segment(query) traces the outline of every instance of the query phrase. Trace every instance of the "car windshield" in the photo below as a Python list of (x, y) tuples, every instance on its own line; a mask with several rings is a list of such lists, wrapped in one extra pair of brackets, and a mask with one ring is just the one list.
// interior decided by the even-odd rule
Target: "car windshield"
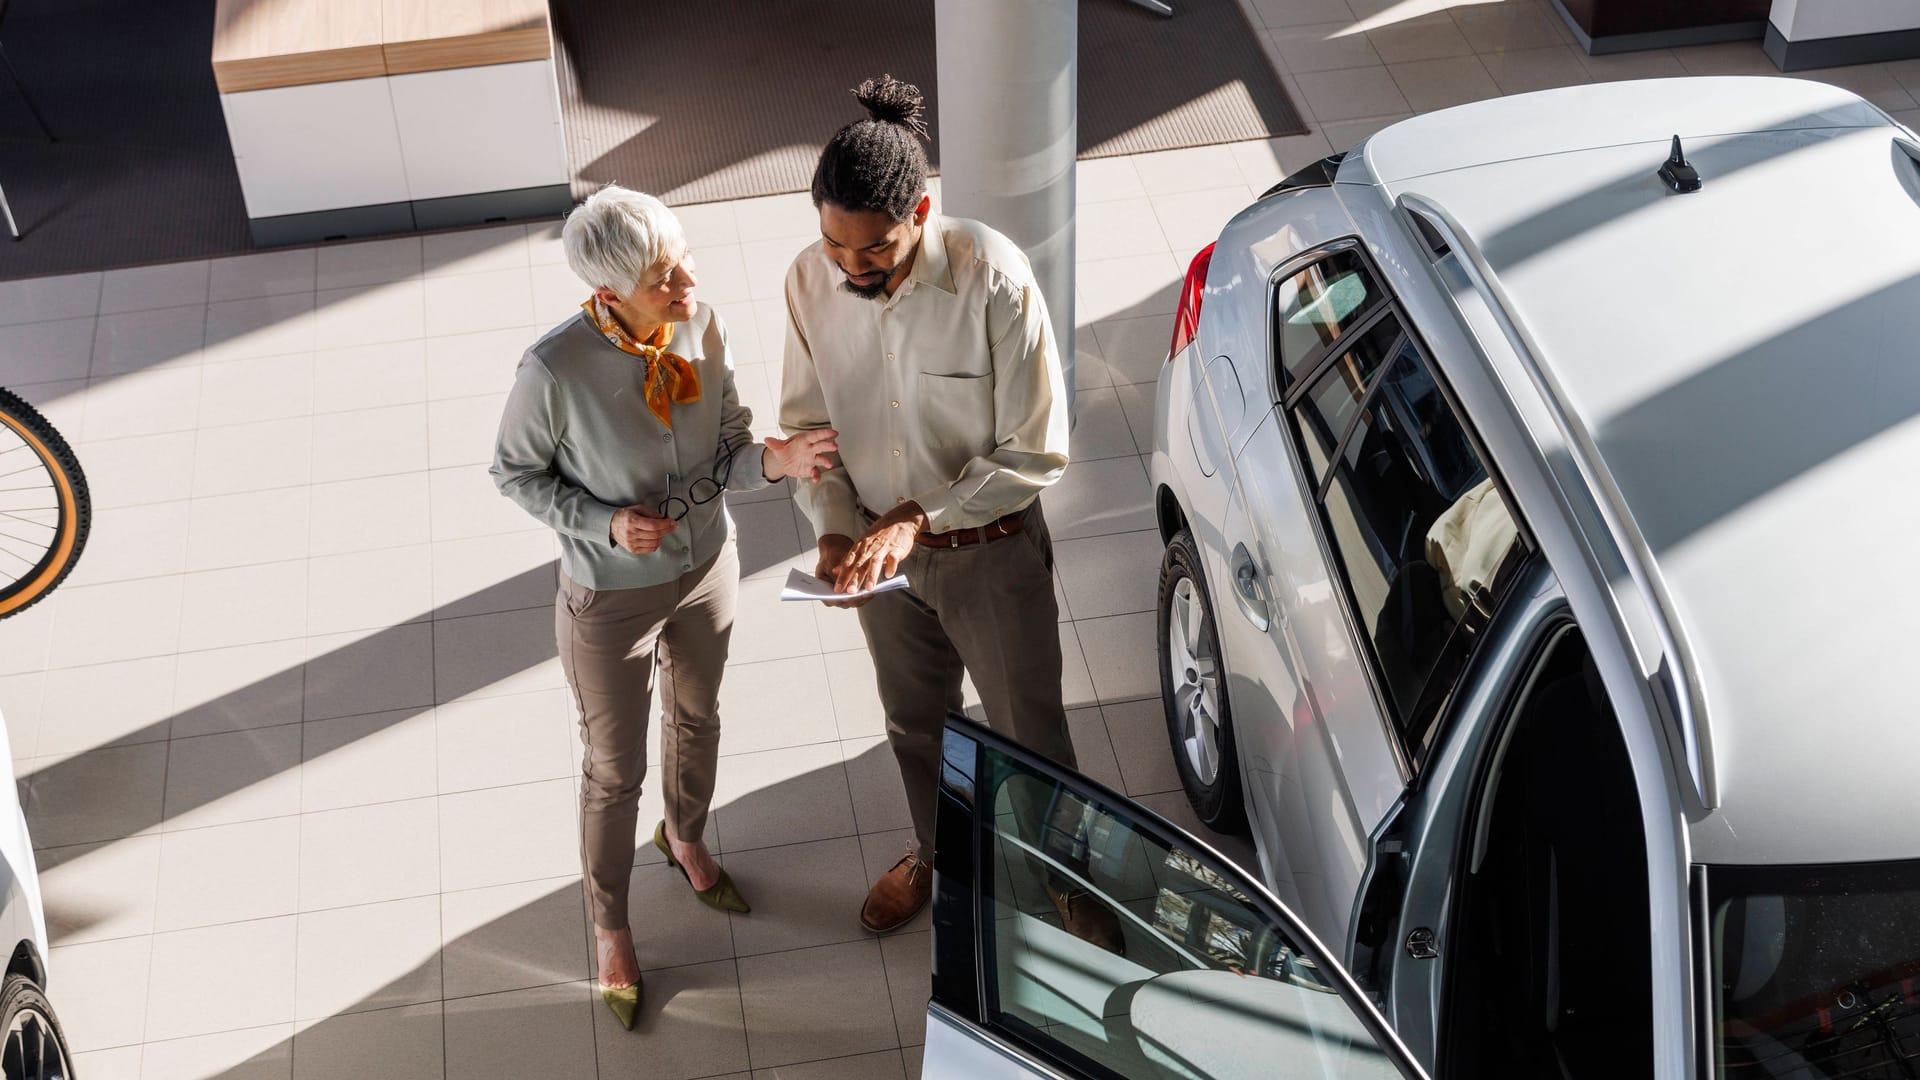
[(1719, 1078), (1893, 1080), (1920, 1077), (1920, 862), (1807, 867), (1716, 867), (1707, 872)]

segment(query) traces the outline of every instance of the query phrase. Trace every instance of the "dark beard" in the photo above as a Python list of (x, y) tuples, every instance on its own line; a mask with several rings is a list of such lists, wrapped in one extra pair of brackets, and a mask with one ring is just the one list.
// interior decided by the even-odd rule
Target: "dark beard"
[(857, 286), (851, 280), (843, 278), (843, 288), (850, 293), (863, 299), (874, 300), (881, 299), (885, 296), (887, 286), (891, 279), (894, 270), (889, 269), (879, 282), (871, 286)]

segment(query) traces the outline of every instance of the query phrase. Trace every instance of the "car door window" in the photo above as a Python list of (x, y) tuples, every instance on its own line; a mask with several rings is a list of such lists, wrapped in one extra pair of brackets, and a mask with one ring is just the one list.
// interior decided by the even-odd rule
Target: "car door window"
[(1347, 332), (1361, 325), (1385, 298), (1357, 251), (1346, 249), (1335, 252), (1278, 281), (1275, 299), (1276, 349), (1280, 361), (1281, 385), (1290, 386), (1314, 369), (1330, 347)]
[(1227, 1080), (1300, 1077), (1368, 1079), (1406, 1076), (1367, 1021), (1350, 982), (1323, 967), (1318, 947), (1234, 872), (1163, 827), (1150, 826), (1135, 807), (1063, 771), (950, 731), (946, 763), (954, 768), (956, 738), (977, 749), (978, 783), (966, 785), (979, 815), (979, 957), (986, 1024), (1078, 1076), (1151, 1080)]
[[(1304, 466), (1315, 489), (1327, 546), (1407, 757), (1417, 765), (1427, 750), (1442, 703), (1463, 670), (1477, 635), (1513, 577), (1523, 554), (1516, 522), (1462, 423), (1397, 314), (1389, 309), (1358, 334), (1352, 347), (1322, 364), (1292, 403), (1291, 413)], [(1367, 373), (1355, 405), (1355, 376)]]

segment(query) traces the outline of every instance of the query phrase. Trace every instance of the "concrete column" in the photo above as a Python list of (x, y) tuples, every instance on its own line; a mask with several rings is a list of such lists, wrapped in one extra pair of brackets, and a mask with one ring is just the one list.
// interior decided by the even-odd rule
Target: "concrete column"
[(1894, 61), (1920, 57), (1920, 3), (1915, 0), (1773, 0), (1765, 40), (1766, 52), (1784, 72), (1873, 62)]
[(936, 0), (941, 210), (981, 221), (1006, 234), (1028, 254), (1050, 313), (1062, 359), (1070, 403), (1074, 392), (1075, 332), (1075, 167), (1077, 143), (1077, 0)]

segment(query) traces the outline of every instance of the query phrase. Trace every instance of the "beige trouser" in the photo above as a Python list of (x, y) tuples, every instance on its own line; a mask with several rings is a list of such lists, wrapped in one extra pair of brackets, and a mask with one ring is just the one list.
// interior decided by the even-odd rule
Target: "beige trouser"
[(986, 543), (951, 549), (917, 547), (901, 567), (911, 587), (877, 596), (858, 611), (874, 664), (890, 742), (900, 768), (914, 831), (914, 853), (924, 859), (932, 858), (938, 774), (946, 713), (963, 709), (962, 673), (971, 674), (991, 729), (1066, 767), (1076, 766), (1062, 698), (1062, 666), (1051, 542), (1037, 501), (1026, 510), (1022, 532)]
[(736, 543), (730, 538), (718, 555), (674, 581), (653, 587), (595, 591), (562, 576), (556, 607), (556, 634), (560, 660), (579, 709), (583, 745), (580, 847), (592, 918), (599, 928), (615, 930), (629, 927), (628, 888), (634, 859), (638, 802), (647, 768), (648, 722), (657, 659), (662, 713), (663, 796), (668, 830), (679, 840), (702, 838), (715, 781), (720, 731), (718, 694), (734, 620), (739, 574)]

